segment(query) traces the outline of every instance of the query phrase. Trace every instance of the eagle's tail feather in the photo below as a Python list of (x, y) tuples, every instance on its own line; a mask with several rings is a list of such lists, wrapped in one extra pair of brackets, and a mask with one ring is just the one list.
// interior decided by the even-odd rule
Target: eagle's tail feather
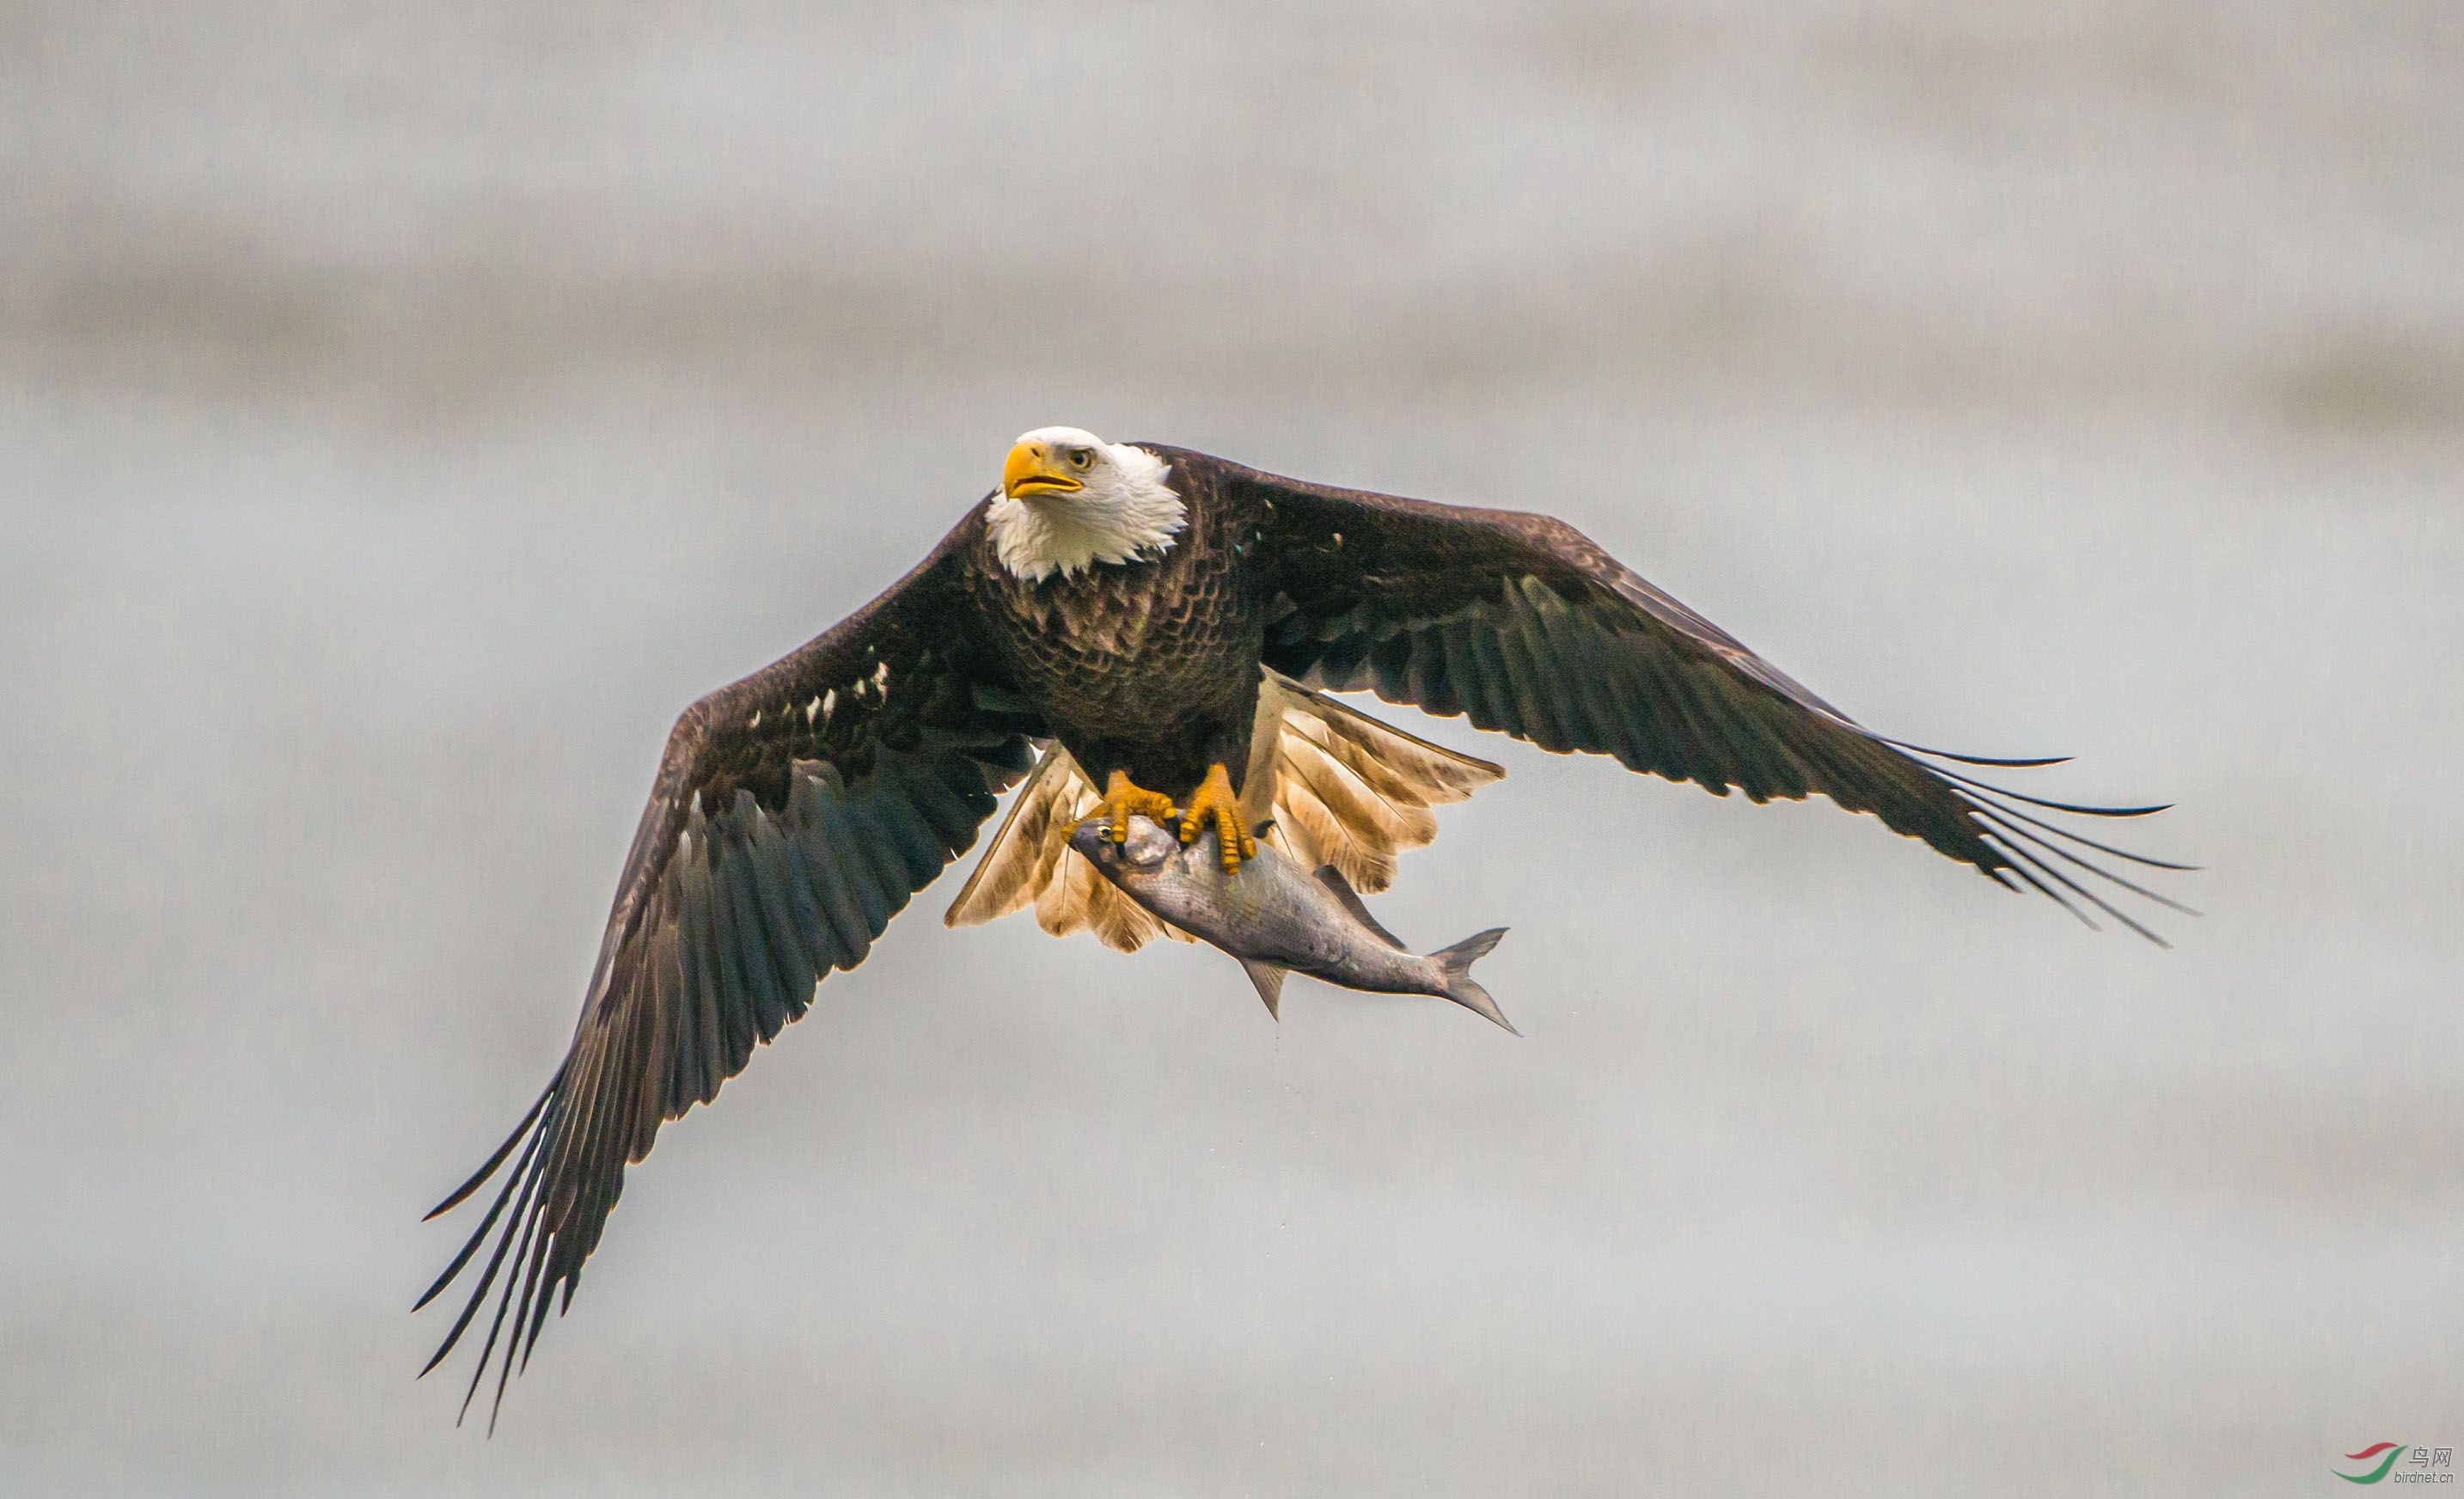
[(1034, 905), (1040, 926), (1056, 936), (1090, 929), (1107, 946), (1132, 953), (1159, 935), (1193, 940), (1132, 902), (1082, 860), (1068, 857), (1068, 832), (1099, 804), (1099, 794), (1065, 749), (1048, 744), (978, 867), (945, 915), (945, 925), (977, 925)]
[(975, 926), (1014, 913), (1032, 903), (1058, 865), (1080, 792), (1092, 799), (1093, 791), (1066, 750), (1048, 741), (984, 853), (944, 916), (946, 926)]
[[(1256, 731), (1243, 790), (1243, 812), (1252, 827), (1272, 820), (1267, 841), (1308, 868), (1333, 863), (1357, 890), (1375, 893), (1391, 886), (1399, 851), (1427, 845), (1436, 834), (1432, 806), (1458, 802), (1504, 775), (1501, 767), (1424, 741), (1269, 671), (1262, 681)], [(1099, 793), (1065, 749), (1048, 744), (970, 878), (944, 917), (948, 926), (977, 925), (1034, 905), (1041, 927), (1056, 936), (1087, 929), (1119, 951), (1133, 951), (1157, 936), (1192, 939), (1138, 907), (1080, 859), (1068, 857), (1068, 833), (1099, 802)]]
[(1331, 863), (1361, 892), (1375, 893), (1392, 886), (1399, 852), (1433, 841), (1437, 824), (1431, 807), (1459, 802), (1504, 776), (1500, 766), (1429, 743), (1270, 671), (1263, 683), (1257, 734), (1243, 800), (1265, 805), (1252, 822), (1274, 816), (1277, 846), (1309, 868)]

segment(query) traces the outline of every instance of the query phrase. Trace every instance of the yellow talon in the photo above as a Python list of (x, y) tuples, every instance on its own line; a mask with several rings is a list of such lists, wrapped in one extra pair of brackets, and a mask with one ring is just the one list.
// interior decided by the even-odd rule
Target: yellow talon
[(1178, 829), (1181, 843), (1192, 844), (1211, 823), (1218, 835), (1222, 866), (1227, 873), (1237, 872), (1242, 861), (1256, 854), (1256, 839), (1245, 827), (1238, 798), (1230, 783), (1227, 768), (1221, 762), (1211, 765), (1203, 781), (1192, 795)]
[(1126, 844), (1132, 816), (1143, 815), (1159, 824), (1167, 824), (1177, 810), (1170, 797), (1136, 786), (1124, 770), (1115, 769), (1111, 774), (1106, 791), (1097, 808), (1108, 818), (1107, 836), (1115, 844)]

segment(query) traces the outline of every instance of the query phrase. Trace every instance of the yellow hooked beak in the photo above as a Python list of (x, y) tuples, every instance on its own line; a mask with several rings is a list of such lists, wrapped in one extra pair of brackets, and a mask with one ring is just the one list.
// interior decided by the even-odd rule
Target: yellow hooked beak
[(1004, 465), (1001, 489), (1007, 497), (1020, 498), (1078, 491), (1084, 487), (1082, 481), (1072, 474), (1067, 462), (1047, 444), (1040, 440), (1020, 442), (1011, 448)]

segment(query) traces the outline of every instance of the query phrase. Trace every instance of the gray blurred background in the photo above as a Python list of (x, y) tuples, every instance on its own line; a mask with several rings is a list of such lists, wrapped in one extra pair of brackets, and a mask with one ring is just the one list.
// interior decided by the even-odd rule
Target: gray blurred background
[[(929, 7), (15, 3), (0, 4), (0, 1482), (8, 1495), (2330, 1492), (2332, 1456), (2381, 1440), (2464, 1446), (2464, 795), (2451, 767), (2464, 730), (2464, 11), (2422, 3), (1417, 7)], [(1526, 1041), (1445, 1006), (1296, 985), (1276, 1028), (1222, 956), (938, 927), (948, 878), (708, 1110), (668, 1129), (491, 1441), (451, 1427), (461, 1371), (410, 1380), (447, 1318), (406, 1312), (466, 1227), (417, 1221), (510, 1127), (560, 1055), (664, 729), (683, 704), (814, 634), (894, 577), (992, 482), (1012, 435), (1051, 421), (1178, 442), (1324, 480), (1558, 513), (1868, 722), (1926, 743), (2081, 757), (2025, 784), (2047, 795), (2179, 801), (2136, 842), (2206, 864), (2166, 953), (2013, 897), (1827, 804), (1756, 808), (1397, 714), (1511, 769), (1413, 860), (1380, 914), (1422, 946), (1502, 921), (1515, 933), (1484, 971)]]

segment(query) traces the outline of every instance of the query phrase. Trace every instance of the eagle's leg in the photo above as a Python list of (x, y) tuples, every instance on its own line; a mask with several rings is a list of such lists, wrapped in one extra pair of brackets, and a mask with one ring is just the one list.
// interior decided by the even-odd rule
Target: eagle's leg
[(1236, 872), (1243, 859), (1256, 855), (1256, 841), (1245, 826), (1238, 796), (1232, 787), (1226, 766), (1221, 761), (1211, 764), (1204, 779), (1192, 795), (1179, 827), (1181, 843), (1193, 843), (1210, 823), (1217, 830), (1222, 865), (1226, 872)]
[(1143, 815), (1159, 824), (1168, 824), (1177, 809), (1171, 797), (1136, 786), (1124, 769), (1114, 769), (1110, 774), (1107, 789), (1096, 810), (1108, 819), (1107, 835), (1115, 844), (1126, 844), (1130, 819), (1135, 815)]

